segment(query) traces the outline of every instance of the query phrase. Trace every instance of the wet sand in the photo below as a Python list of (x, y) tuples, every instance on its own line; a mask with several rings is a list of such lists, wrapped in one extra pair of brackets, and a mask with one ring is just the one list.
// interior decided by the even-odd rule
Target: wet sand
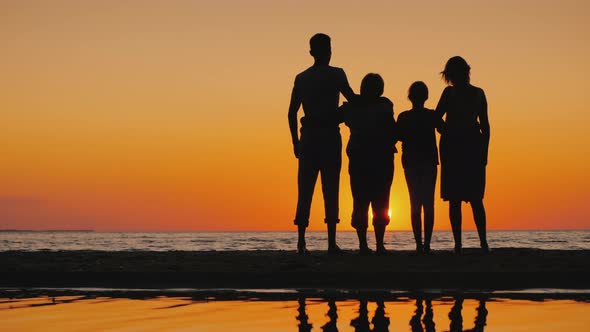
[(503, 248), (496, 249), (490, 254), (482, 254), (476, 249), (468, 249), (460, 256), (444, 251), (417, 256), (413, 252), (397, 251), (387, 256), (361, 256), (352, 251), (340, 256), (332, 256), (322, 252), (313, 252), (308, 256), (299, 256), (289, 251), (226, 251), (120, 252), (92, 251), (26, 252), (14, 251), (0, 252), (0, 287), (95, 287), (118, 288), (307, 288), (391, 289), (409, 290), (432, 289), (469, 289), (492, 290), (535, 288), (590, 288), (590, 250), (548, 250)]

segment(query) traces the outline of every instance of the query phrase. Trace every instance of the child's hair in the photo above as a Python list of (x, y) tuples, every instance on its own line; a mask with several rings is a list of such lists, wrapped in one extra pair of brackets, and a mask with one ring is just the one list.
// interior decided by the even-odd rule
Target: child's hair
[(424, 82), (420, 81), (415, 81), (417, 82), (412, 83), (408, 91), (408, 99), (413, 103), (424, 103), (428, 98), (428, 88)]
[(379, 74), (373, 73), (368, 73), (363, 79), (361, 83), (360, 92), (361, 96), (374, 97), (379, 97), (383, 94), (384, 90), (384, 82), (382, 78)]

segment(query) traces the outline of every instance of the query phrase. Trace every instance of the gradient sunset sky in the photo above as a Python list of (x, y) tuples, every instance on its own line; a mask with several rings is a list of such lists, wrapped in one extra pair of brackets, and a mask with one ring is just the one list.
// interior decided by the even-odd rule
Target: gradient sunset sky
[[(239, 0), (35, 1), (0, 1), (0, 229), (191, 230), (294, 230), (297, 160), (293, 157), (287, 120), (287, 109), (294, 76), (312, 64), (307, 40), (318, 31), (332, 36), (332, 65), (344, 68), (355, 92), (366, 72), (379, 72), (385, 80), (385, 95), (394, 101), (396, 115), (411, 107), (405, 95), (412, 81), (422, 80), (431, 88), (427, 107), (434, 108), (445, 85), (438, 75), (449, 56), (462, 55), (472, 66), (472, 82), (486, 90), (492, 134), (485, 201), (490, 229), (590, 229), (590, 92), (590, 1), (301, 1)], [(388, 229), (410, 229), (408, 193), (398, 155), (391, 198), (392, 222)], [(352, 204), (345, 156), (341, 181), (341, 229), (349, 229)], [(321, 191), (316, 187), (310, 229), (324, 229)], [(435, 229), (449, 229), (447, 204), (437, 199)], [(464, 229), (474, 229), (470, 211), (465, 206)], [(348, 138), (348, 129), (342, 125), (344, 143)]]

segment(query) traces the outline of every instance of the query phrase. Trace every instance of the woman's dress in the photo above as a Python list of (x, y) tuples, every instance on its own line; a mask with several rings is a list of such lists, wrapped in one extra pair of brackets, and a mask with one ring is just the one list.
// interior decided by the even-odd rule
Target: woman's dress
[(487, 104), (484, 91), (477, 87), (469, 85), (463, 87), (447, 87), (444, 91), (436, 110), (441, 117), (446, 115), (445, 124), (442, 130), (440, 142), (441, 172), (441, 197), (448, 201), (474, 201), (484, 199), (487, 155), (489, 136), (482, 132), (480, 122), (484, 120), (487, 127)]

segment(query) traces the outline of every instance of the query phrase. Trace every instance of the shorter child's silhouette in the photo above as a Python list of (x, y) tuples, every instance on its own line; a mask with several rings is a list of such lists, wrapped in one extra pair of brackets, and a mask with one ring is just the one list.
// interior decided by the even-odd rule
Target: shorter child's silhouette
[(368, 226), (368, 218), (369, 206), (371, 205), (373, 213), (373, 224), (375, 232), (378, 255), (386, 252), (384, 245), (384, 235), (386, 226), (390, 222), (389, 209), (390, 188), (392, 184), (394, 169), (393, 163), (395, 148), (395, 125), (393, 103), (388, 99), (382, 96), (384, 88), (383, 79), (377, 74), (367, 74), (361, 84), (361, 96), (353, 102), (344, 104), (341, 108), (345, 124), (350, 128), (350, 138), (346, 149), (349, 160), (349, 170), (353, 200), (352, 226), (357, 230), (361, 255), (373, 253), (367, 246), (366, 234)]
[[(433, 110), (425, 108), (424, 104), (428, 97), (428, 88), (423, 82), (417, 81), (410, 86), (408, 96), (413, 106), (411, 110), (403, 112), (398, 116), (397, 125), (398, 138), (402, 143), (402, 162), (409, 193), (411, 205), (411, 221), (416, 244), (416, 251), (419, 253), (423, 251), (429, 253), (434, 221), (434, 194), (437, 175), (438, 153), (435, 136), (435, 130), (443, 122)], [(421, 228), (422, 208), (424, 212), (424, 243), (422, 243), (422, 233)]]

